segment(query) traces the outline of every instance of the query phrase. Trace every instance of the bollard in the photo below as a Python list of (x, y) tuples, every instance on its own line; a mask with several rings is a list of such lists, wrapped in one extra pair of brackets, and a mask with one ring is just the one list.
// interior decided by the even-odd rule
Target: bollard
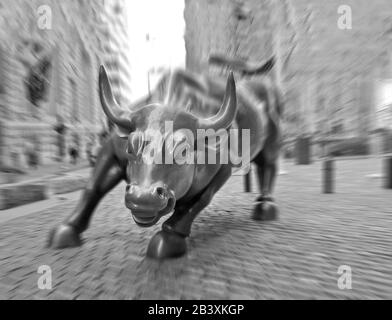
[(298, 138), (297, 137), (295, 149), (296, 147), (296, 161), (297, 165), (309, 165), (311, 162), (311, 139), (308, 137), (300, 137), (302, 138)]
[(280, 154), (278, 160), (278, 175), (286, 175), (288, 172), (284, 169), (283, 162), (283, 156), (284, 155)]
[(327, 158), (323, 163), (323, 193), (330, 194), (330, 193), (334, 193), (334, 160), (331, 158)]
[(244, 175), (245, 192), (249, 193), (250, 191), (251, 193), (251, 172), (249, 169), (249, 172)]
[(387, 189), (392, 189), (392, 156), (385, 158), (384, 163), (385, 176), (384, 187)]

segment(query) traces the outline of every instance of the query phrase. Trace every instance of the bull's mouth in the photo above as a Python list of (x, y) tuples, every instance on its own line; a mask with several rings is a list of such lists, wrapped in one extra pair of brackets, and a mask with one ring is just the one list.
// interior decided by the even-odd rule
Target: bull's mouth
[(135, 212), (136, 213), (132, 213), (132, 216), (136, 224), (141, 227), (150, 227), (154, 225), (159, 221), (160, 217), (158, 214), (151, 216), (146, 216), (148, 217), (143, 216), (143, 217), (139, 215), (139, 214)]
[(167, 206), (163, 209), (159, 211), (135, 210), (136, 209), (131, 210), (132, 215), (133, 219), (138, 226), (146, 228), (155, 225), (161, 218), (162, 217), (174, 210), (175, 205), (176, 201), (174, 197), (168, 200)]

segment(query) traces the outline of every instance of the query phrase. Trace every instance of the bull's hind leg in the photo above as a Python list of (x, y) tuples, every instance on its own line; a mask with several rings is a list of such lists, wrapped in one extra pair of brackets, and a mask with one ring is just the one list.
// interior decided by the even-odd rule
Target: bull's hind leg
[(262, 151), (254, 161), (257, 166), (257, 173), (260, 191), (260, 196), (256, 199), (257, 203), (254, 209), (252, 218), (256, 220), (261, 220), (265, 221), (277, 219), (278, 215), (278, 208), (274, 201), (272, 196), (277, 170), (277, 159), (267, 159)]
[(125, 176), (124, 170), (118, 164), (113, 154), (111, 144), (107, 144), (99, 154), (92, 176), (85, 189), (74, 212), (58, 227), (51, 231), (48, 244), (52, 248), (57, 249), (80, 246), (82, 242), (79, 235), (88, 228), (89, 222), (94, 211), (99, 202), (104, 196), (108, 192), (120, 182)]
[(231, 166), (223, 166), (218, 172), (210, 184), (197, 196), (189, 201), (177, 205), (173, 214), (162, 226), (162, 230), (155, 235), (151, 240), (147, 252), (147, 256), (158, 259), (172, 258), (181, 256), (185, 254), (187, 249), (185, 239), (190, 235), (192, 223), (197, 216), (204, 208), (208, 206), (216, 192), (221, 188), (231, 175)]

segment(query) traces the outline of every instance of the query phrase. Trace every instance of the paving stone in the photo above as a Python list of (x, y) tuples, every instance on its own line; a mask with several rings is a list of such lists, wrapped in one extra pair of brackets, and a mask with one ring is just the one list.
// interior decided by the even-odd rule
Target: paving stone
[[(50, 250), (44, 246), (48, 231), (63, 220), (77, 203), (60, 202), (53, 207), (34, 214), (10, 220), (1, 224), (0, 246), (0, 298), (9, 299), (183, 299), (361, 299), (390, 299), (392, 292), (392, 263), (390, 231), (392, 227), (392, 193), (365, 177), (382, 169), (378, 159), (337, 161), (336, 167), (338, 178), (335, 195), (320, 194), (321, 165), (317, 162), (308, 166), (296, 166), (287, 162), (284, 167), (289, 173), (278, 178), (275, 195), (280, 207), (280, 220), (273, 222), (256, 222), (251, 219), (251, 213), (257, 193), (243, 194), (242, 176), (233, 176), (214, 199), (212, 203), (195, 221), (188, 244), (189, 253), (184, 257), (159, 263), (144, 257), (150, 239), (160, 228), (161, 223), (149, 229), (142, 229), (136, 226), (123, 204), (123, 187), (116, 188), (105, 198), (97, 209), (90, 227), (84, 234), (85, 243), (81, 248), (68, 250)], [(53, 289), (49, 292), (36, 289), (38, 267), (44, 264), (52, 267)], [(338, 275), (337, 270), (340, 265), (352, 266), (352, 290), (340, 290), (337, 285)]]

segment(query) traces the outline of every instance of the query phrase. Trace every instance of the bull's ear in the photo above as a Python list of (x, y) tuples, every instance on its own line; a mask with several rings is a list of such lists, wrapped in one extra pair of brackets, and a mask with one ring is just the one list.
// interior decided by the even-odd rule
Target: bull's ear
[(115, 134), (121, 138), (126, 139), (127, 139), (130, 133), (131, 132), (127, 132), (116, 126), (114, 129)]

